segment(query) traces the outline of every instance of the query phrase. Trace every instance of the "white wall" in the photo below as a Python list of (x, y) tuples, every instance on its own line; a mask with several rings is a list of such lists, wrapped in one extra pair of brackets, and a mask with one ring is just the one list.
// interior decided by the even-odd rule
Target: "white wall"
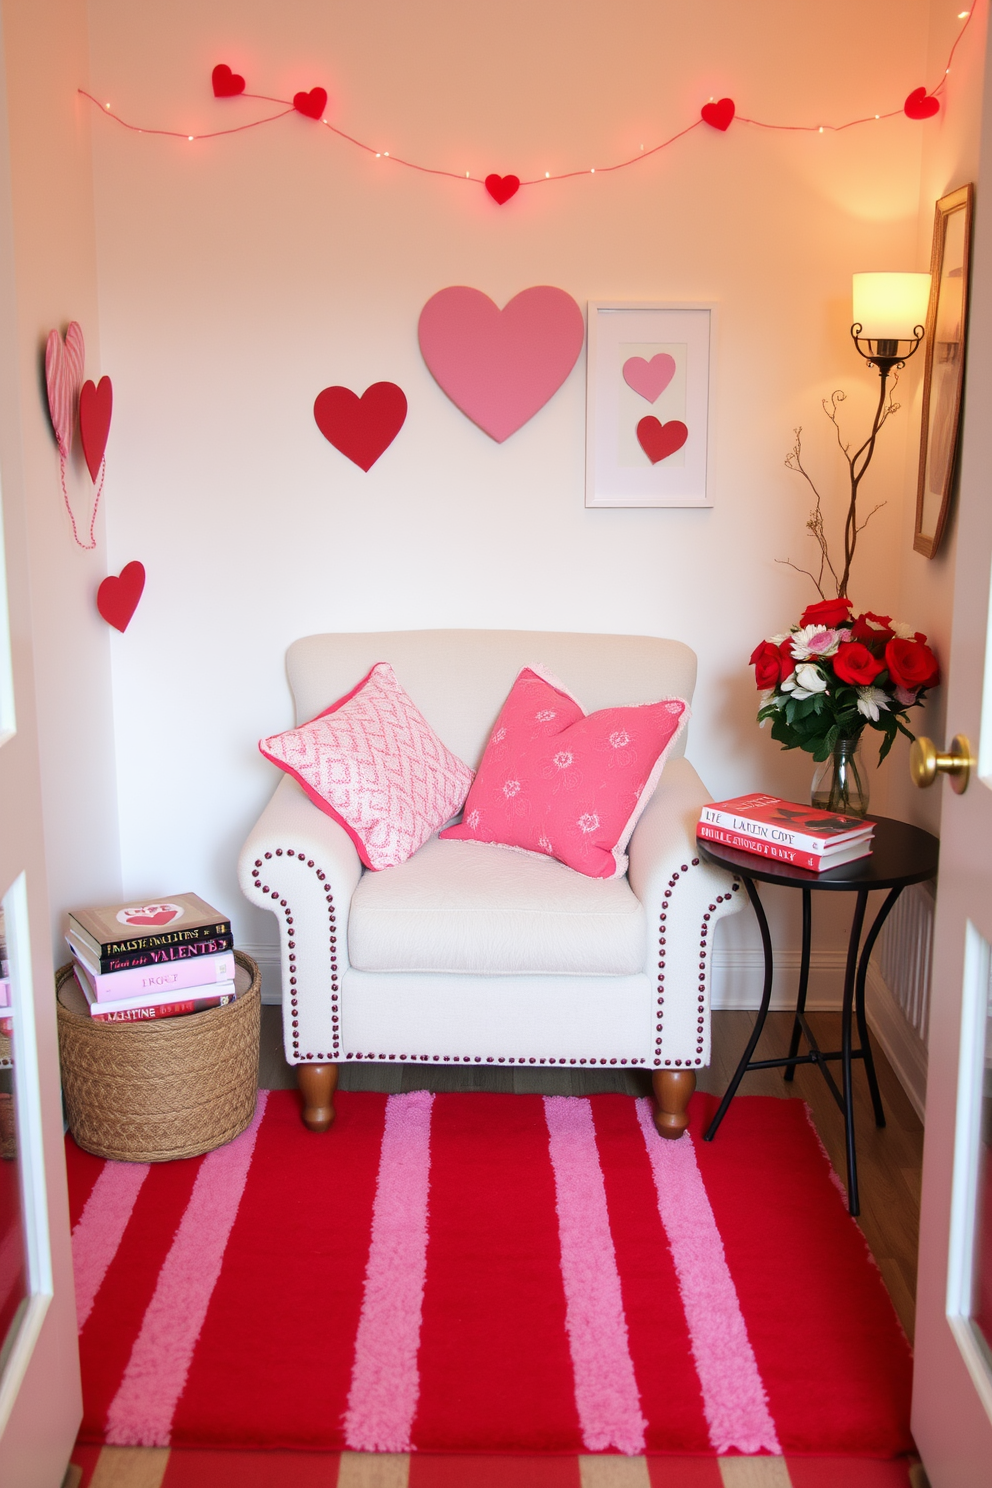
[[(746, 658), (759, 638), (787, 626), (814, 592), (775, 558), (811, 556), (802, 483), (782, 467), (796, 424), (804, 424), (809, 460), (839, 500), (843, 475), (818, 400), (843, 385), (855, 437), (869, 416), (874, 384), (848, 342), (850, 273), (867, 267), (918, 268), (921, 154), (928, 128), (900, 117), (837, 134), (771, 132), (736, 122), (724, 136), (705, 127), (641, 166), (531, 189), (500, 209), (481, 191), (369, 158), (297, 115), (261, 130), (194, 145), (127, 132), (105, 117), (92, 120), (103, 369), (115, 378), (115, 416), (108, 461), (110, 567), (140, 557), (149, 572), (146, 594), (126, 635), (112, 637), (123, 884), (130, 895), (194, 888), (234, 914), (243, 943), (274, 940), (274, 923), (241, 903), (234, 872), (237, 848), (275, 781), (254, 743), (291, 720), (281, 657), (292, 638), (315, 631), (444, 626), (503, 626), (655, 633), (688, 639), (701, 658), (690, 754), (717, 796), (761, 786), (801, 797), (809, 787), (809, 757), (783, 753), (754, 725), (755, 695)], [(439, 0), (417, 6), (178, 0), (164, 9), (90, 0), (92, 86), (129, 121), (196, 132), (251, 118), (258, 104), (212, 100), (210, 67), (226, 60), (259, 91), (285, 97), (321, 82), (331, 93), (329, 118), (378, 147), (448, 169), (531, 175), (622, 159), (682, 128), (709, 96), (733, 95), (741, 114), (779, 123), (838, 121), (895, 108), (925, 78), (954, 17), (923, 0), (840, 1), (829, 9), (770, 0), (755, 8), (724, 0), (688, 7), (637, 0), (468, 6)], [(583, 506), (584, 359), (550, 404), (506, 444), (497, 447), (442, 396), (419, 357), (415, 326), (426, 298), (450, 283), (474, 284), (501, 303), (529, 284), (554, 283), (577, 297), (718, 300), (713, 511), (586, 511)], [(315, 393), (332, 382), (361, 390), (384, 377), (403, 386), (411, 409), (403, 433), (367, 476), (323, 441), (310, 414)], [(871, 475), (872, 495), (890, 502), (866, 533), (852, 592), (857, 603), (882, 611), (904, 598), (908, 435), (886, 438)]]
[[(109, 629), (94, 610), (95, 590), (107, 571), (103, 513), (98, 517), (96, 551), (84, 552), (74, 544), (60, 489), (58, 453), (48, 416), (43, 373), (45, 343), (50, 329), (79, 320), (87, 343), (86, 375), (99, 377), (101, 369), (89, 117), (75, 93), (88, 80), (88, 39), (85, 0), (3, 0), (3, 25), (6, 54), (22, 414), (38, 732), (55, 965), (68, 958), (60, 932), (66, 908), (115, 899), (121, 891)], [(87, 534), (93, 489), (78, 453), (67, 472), (67, 486), (82, 534)]]

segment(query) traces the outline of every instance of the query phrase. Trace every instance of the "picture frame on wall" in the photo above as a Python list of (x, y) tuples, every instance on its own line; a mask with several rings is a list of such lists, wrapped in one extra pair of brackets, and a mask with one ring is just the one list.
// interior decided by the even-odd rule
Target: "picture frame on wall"
[(588, 307), (586, 470), (585, 507), (709, 507), (708, 478), (710, 455), (712, 349), (716, 308), (712, 303), (590, 301)]
[(925, 360), (921, 417), (921, 435), (914, 542), (914, 550), (932, 559), (940, 547), (947, 521), (954, 482), (963, 391), (969, 288), (970, 252), (974, 188), (968, 183), (936, 202), (931, 265), (931, 285), (926, 324)]

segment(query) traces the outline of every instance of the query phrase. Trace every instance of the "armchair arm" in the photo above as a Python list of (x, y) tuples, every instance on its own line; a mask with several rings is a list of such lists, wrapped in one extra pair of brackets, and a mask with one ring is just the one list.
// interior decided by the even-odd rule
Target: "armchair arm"
[(646, 970), (655, 986), (655, 1068), (708, 1065), (710, 1053), (710, 973), (714, 927), (719, 919), (740, 909), (746, 898), (731, 874), (700, 861), (694, 834), (701, 807), (712, 798), (686, 758), (671, 760), (635, 829), (628, 848), (630, 885), (645, 909), (648, 926)]
[(340, 1049), (340, 980), (347, 967), (347, 926), (351, 898), (363, 870), (354, 844), (341, 826), (313, 805), (293, 779), (285, 776), (247, 839), (239, 857), (239, 880), (243, 893), (253, 903), (278, 915), (281, 950), (284, 1046), (288, 1062), (336, 1062)]

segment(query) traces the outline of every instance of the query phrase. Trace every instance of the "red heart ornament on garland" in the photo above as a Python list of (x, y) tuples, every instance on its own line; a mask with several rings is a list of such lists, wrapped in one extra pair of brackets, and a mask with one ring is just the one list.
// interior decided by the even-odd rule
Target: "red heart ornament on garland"
[(228, 97), (240, 95), (244, 92), (246, 84), (243, 76), (233, 73), (230, 67), (225, 64), (219, 64), (213, 68), (211, 76), (214, 97)]
[(109, 377), (104, 376), (97, 387), (91, 380), (86, 381), (80, 390), (79, 403), (80, 433), (84, 456), (91, 478), (95, 484), (104, 457), (112, 415), (112, 385)]
[(145, 583), (145, 570), (141, 561), (132, 561), (123, 568), (119, 576), (109, 576), (101, 582), (97, 595), (97, 608), (102, 617), (112, 626), (122, 632), (126, 630), (141, 597)]
[(684, 422), (673, 419), (663, 425), (654, 415), (641, 418), (636, 427), (636, 432), (639, 443), (653, 466), (679, 450), (687, 442), (688, 430)]
[(369, 386), (360, 399), (349, 387), (333, 386), (320, 391), (314, 403), (314, 418), (323, 436), (347, 458), (367, 472), (393, 441), (405, 421), (408, 405), (404, 392), (394, 383), (383, 381)]
[(940, 105), (939, 100), (935, 97), (928, 95), (926, 88), (921, 86), (908, 95), (904, 104), (904, 112), (908, 118), (915, 120), (923, 120), (933, 116), (939, 111)]
[(315, 87), (308, 92), (297, 92), (293, 98), (293, 105), (296, 110), (309, 118), (318, 119), (322, 117), (327, 101), (327, 91), (321, 87)]
[(735, 103), (731, 98), (726, 97), (714, 102), (708, 103), (701, 108), (701, 119), (712, 127), (721, 131), (726, 131), (735, 117)]
[(485, 187), (490, 196), (501, 206), (518, 192), (520, 185), (520, 179), (515, 175), (501, 176), (493, 172), (485, 178)]

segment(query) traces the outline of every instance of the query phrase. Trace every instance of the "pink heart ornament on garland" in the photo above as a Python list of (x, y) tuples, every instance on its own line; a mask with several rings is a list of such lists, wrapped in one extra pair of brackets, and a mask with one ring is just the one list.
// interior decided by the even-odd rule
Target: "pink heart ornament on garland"
[(623, 379), (634, 391), (650, 403), (654, 403), (669, 385), (675, 375), (676, 365), (675, 359), (668, 353), (658, 353), (649, 360), (641, 357), (631, 357), (624, 362), (622, 370)]
[(100, 614), (109, 624), (123, 633), (132, 618), (143, 591), (146, 576), (143, 564), (136, 560), (125, 565), (119, 576), (110, 575), (101, 582), (97, 594), (97, 607)]
[(424, 362), (443, 391), (462, 412), (498, 443), (502, 443), (540, 410), (566, 380), (582, 349), (585, 333), (583, 314), (575, 300), (562, 289), (549, 286), (532, 286), (513, 297), (502, 310), (486, 294), (472, 287), (456, 286), (440, 290), (424, 305), (417, 330)]
[(109, 433), (112, 414), (112, 385), (109, 377), (104, 376), (96, 386), (90, 379), (84, 383), (80, 392), (79, 407), (80, 433), (84, 456), (92, 481), (96, 482), (104, 456)]
[(82, 382), (85, 360), (84, 338), (80, 325), (73, 320), (67, 327), (64, 341), (57, 330), (51, 330), (46, 344), (45, 371), (49, 410), (60, 455), (63, 461), (68, 459), (71, 450), (80, 386)]

